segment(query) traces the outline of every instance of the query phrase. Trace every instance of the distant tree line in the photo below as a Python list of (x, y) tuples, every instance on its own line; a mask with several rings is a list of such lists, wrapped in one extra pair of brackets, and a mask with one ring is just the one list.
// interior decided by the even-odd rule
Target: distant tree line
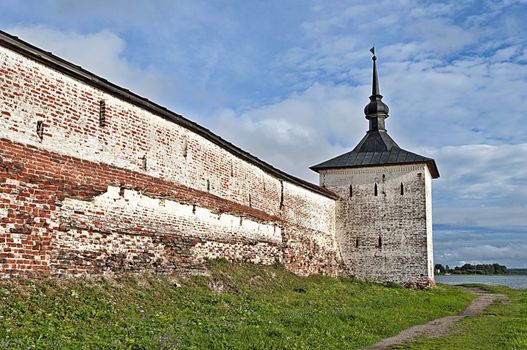
[(475, 265), (469, 264), (464, 264), (463, 266), (459, 267), (456, 266), (453, 270), (448, 265), (444, 266), (441, 264), (436, 264), (435, 269), (436, 273), (441, 274), (468, 274), (491, 275), (498, 275), (511, 274), (511, 272), (506, 266), (495, 263), (493, 264), (479, 264)]

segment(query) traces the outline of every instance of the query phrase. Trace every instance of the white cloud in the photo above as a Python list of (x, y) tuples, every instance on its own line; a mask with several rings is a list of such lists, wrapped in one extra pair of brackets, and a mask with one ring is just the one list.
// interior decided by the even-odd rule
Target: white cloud
[(474, 264), (488, 264), (497, 263), (504, 264), (509, 267), (520, 267), (525, 266), (524, 263), (526, 257), (525, 253), (527, 250), (527, 244), (523, 243), (518, 244), (494, 245), (486, 244), (474, 245), (474, 242), (470, 242), (471, 246), (466, 246), (458, 247), (455, 249), (448, 249), (437, 254), (436, 261), (443, 264), (449, 264), (451, 267), (456, 266), (461, 266), (467, 263)]
[(117, 84), (149, 98), (156, 100), (163, 99), (165, 90), (170, 86), (170, 82), (166, 80), (152, 67), (142, 68), (129, 62), (123, 53), (127, 44), (122, 38), (108, 30), (104, 30), (85, 34), (74, 31), (62, 31), (46, 26), (36, 25), (38, 26), (17, 26), (6, 29), (8, 32), (36, 46), (52, 52), (56, 55), (84, 68)]
[(317, 175), (307, 168), (328, 159), (330, 155), (335, 156), (346, 151), (351, 143), (363, 136), (367, 128), (367, 121), (363, 117), (355, 118), (351, 117), (353, 110), (362, 109), (363, 100), (352, 98), (359, 95), (353, 92), (356, 88), (345, 86), (315, 84), (300, 94), (294, 94), (277, 103), (255, 108), (240, 113), (230, 110), (224, 110), (218, 113), (215, 118), (206, 120), (210, 127), (224, 137), (259, 157), (297, 176), (309, 179), (314, 182), (318, 182)]
[(499, 246), (485, 245), (469, 247), (462, 248), (460, 252), (468, 258), (466, 259), (475, 260), (494, 260), (494, 261), (502, 259), (522, 259), (526, 257), (527, 248), (527, 244), (523, 244), (521, 245), (514, 245)]
[(527, 156), (527, 143), (513, 145), (504, 144), (500, 145), (478, 145), (448, 146), (437, 149), (428, 149), (427, 153), (435, 157), (444, 168), (442, 172), (443, 178), (438, 185), (443, 193), (453, 200), (460, 200), (465, 199), (474, 200), (491, 199), (496, 200), (505, 198), (509, 205), (517, 201), (511, 201), (516, 195), (524, 198), (523, 206), (527, 206)]

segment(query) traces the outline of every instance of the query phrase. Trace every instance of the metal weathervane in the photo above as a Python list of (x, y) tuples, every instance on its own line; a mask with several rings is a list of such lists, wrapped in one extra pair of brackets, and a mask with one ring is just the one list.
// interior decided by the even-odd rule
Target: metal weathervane
[(373, 55), (372, 59), (375, 60), (376, 60), (375, 49), (374, 45), (370, 50), (371, 54)]

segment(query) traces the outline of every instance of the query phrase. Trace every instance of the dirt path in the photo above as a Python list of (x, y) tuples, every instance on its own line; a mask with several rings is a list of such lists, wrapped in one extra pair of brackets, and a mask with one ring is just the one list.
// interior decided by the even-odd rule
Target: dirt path
[(371, 346), (365, 348), (362, 350), (372, 350), (385, 349), (393, 345), (400, 344), (417, 338), (423, 336), (427, 338), (435, 338), (447, 334), (450, 326), (454, 323), (468, 316), (472, 316), (480, 314), (484, 311), (487, 306), (497, 300), (506, 301), (507, 297), (501, 294), (493, 294), (478, 288), (462, 287), (458, 287), (472, 292), (476, 294), (476, 297), (466, 309), (458, 315), (445, 317), (433, 320), (425, 324), (413, 326), (403, 331), (397, 335), (383, 340)]

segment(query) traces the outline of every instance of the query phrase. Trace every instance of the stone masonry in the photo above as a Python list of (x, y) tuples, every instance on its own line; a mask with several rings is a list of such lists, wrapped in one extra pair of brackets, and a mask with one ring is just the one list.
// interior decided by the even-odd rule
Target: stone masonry
[(378, 281), (396, 281), (408, 286), (419, 286), (433, 284), (433, 261), (431, 219), (431, 175), (426, 165), (422, 164), (330, 170), (321, 171), (321, 183), (340, 196), (336, 207), (338, 220), (336, 230), (342, 258), (350, 273), (360, 278)]
[[(23, 275), (76, 275), (150, 270), (162, 273), (176, 271), (187, 273), (201, 272), (207, 259), (224, 258), (231, 261), (282, 265), (298, 275), (322, 274), (337, 276), (351, 274), (361, 278), (424, 286), (432, 274), (430, 173), (426, 164), (407, 165), (403, 168), (384, 167), (367, 169), (368, 177), (358, 169), (324, 170), (321, 174), (321, 186), (313, 185), (276, 169), (190, 121), (86, 71), (0, 31), (0, 276)], [(370, 215), (389, 210), (389, 219), (377, 221)], [(372, 179), (378, 182), (380, 194), (373, 199), (371, 192)], [(396, 197), (398, 182), (405, 184), (405, 196)], [(354, 184), (353, 198), (348, 196), (350, 178)], [(374, 247), (379, 236), (383, 241), (382, 250)], [(360, 238), (358, 250), (354, 244), (355, 237)]]

